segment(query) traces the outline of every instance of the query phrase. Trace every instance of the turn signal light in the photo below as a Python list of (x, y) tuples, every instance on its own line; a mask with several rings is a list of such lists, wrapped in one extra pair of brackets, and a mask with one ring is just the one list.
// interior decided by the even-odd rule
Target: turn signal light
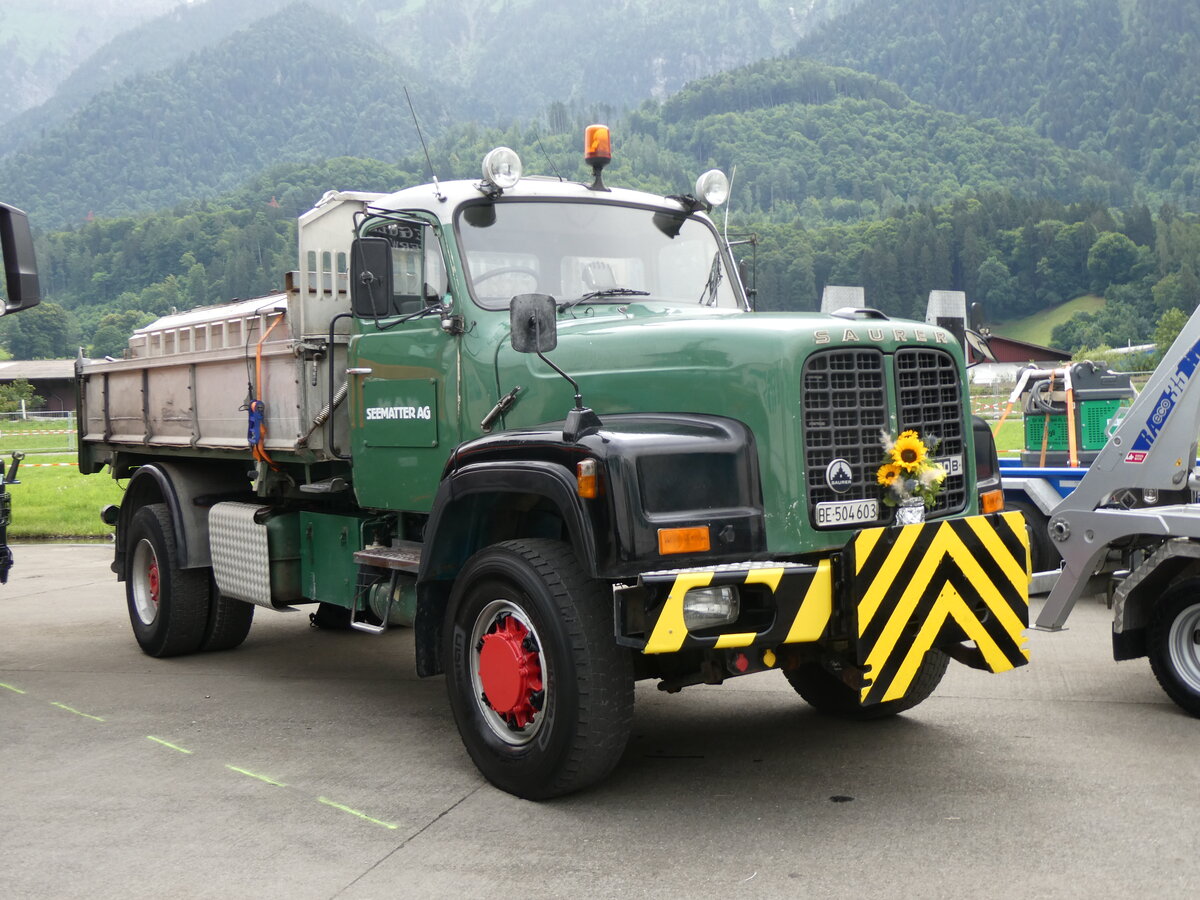
[(986, 514), (1003, 511), (1004, 507), (1004, 496), (1002, 490), (993, 490), (981, 494), (980, 499), (981, 512)]
[(577, 463), (576, 471), (577, 475), (577, 493), (579, 497), (586, 499), (595, 499), (598, 495), (597, 462), (593, 459), (586, 459)]
[(708, 551), (711, 547), (710, 530), (707, 526), (658, 529), (658, 542), (660, 554), (665, 555)]

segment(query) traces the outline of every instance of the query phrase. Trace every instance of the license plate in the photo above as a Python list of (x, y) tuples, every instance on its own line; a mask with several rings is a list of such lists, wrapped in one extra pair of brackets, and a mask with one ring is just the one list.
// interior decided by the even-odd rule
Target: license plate
[(877, 521), (879, 514), (879, 501), (872, 499), (842, 501), (818, 503), (816, 507), (816, 522), (818, 527), (853, 525)]
[(939, 458), (934, 460), (946, 471), (947, 477), (954, 477), (963, 475), (964, 468), (963, 457), (959, 455), (947, 457)]

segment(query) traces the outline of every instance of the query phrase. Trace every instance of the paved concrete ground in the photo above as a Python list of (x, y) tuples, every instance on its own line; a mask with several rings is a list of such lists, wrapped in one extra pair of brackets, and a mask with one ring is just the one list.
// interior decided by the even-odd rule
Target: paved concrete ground
[(1111, 662), (1106, 610), (1093, 602), (1077, 608), (1066, 634), (1031, 633), (1033, 665), (1003, 677), (953, 666), (935, 697), (903, 717), (861, 726), (833, 721), (812, 713), (774, 672), (667, 696), (640, 685), (634, 738), (615, 776), (591, 792), (539, 805), (498, 792), (476, 775), (448, 716), (442, 679), (418, 681), (412, 673), (410, 641), (403, 630), (381, 637), (313, 631), (303, 615), (261, 614), (242, 649), (160, 662), (141, 655), (129, 630), (121, 588), (108, 572), (109, 546), (17, 546), (17, 567), (0, 594), (0, 874), (0, 896), (116, 898), (653, 897), (1194, 897), (1200, 878), (1200, 724), (1165, 700), (1145, 662)]

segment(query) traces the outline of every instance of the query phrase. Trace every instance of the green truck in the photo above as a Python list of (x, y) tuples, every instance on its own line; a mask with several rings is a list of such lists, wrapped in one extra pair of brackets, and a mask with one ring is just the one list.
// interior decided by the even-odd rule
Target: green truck
[[(948, 331), (857, 309), (830, 316), (755, 312), (729, 248), (708, 215), (729, 189), (719, 171), (700, 176), (693, 194), (665, 197), (604, 185), (607, 133), (591, 128), (585, 145), (591, 183), (524, 175), (518, 155), (503, 147), (486, 155), (481, 178), (416, 186), (393, 193), (331, 192), (299, 220), (299, 266), (278, 294), (170, 315), (134, 333), (122, 360), (79, 361), (79, 465), (129, 481), (121, 504), (102, 513), (116, 529), (114, 572), (125, 584), (134, 637), (151, 657), (229, 649), (245, 640), (255, 611), (315, 604), (314, 624), (377, 633), (403, 626), (411, 631), (420, 676), (445, 675), (452, 713), (470, 756), (492, 784), (527, 799), (554, 797), (597, 782), (619, 762), (630, 732), (636, 680), (655, 679), (666, 692), (778, 668), (806, 701), (832, 714), (871, 719), (908, 709), (932, 693), (951, 658), (998, 673), (1026, 663), (1028, 540), (1019, 514), (980, 512), (1001, 496), (991, 435), (968, 416), (961, 348)], [(920, 447), (921, 463), (941, 474), (911, 524), (899, 525), (892, 501), (885, 445)]]

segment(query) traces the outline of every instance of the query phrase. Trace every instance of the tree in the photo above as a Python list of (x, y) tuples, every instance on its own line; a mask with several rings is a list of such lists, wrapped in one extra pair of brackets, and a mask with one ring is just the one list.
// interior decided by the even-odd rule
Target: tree
[(32, 386), (27, 380), (19, 378), (5, 384), (0, 384), (0, 412), (13, 412), (21, 410), (23, 402), (25, 409), (40, 407), (44, 402), (43, 398), (35, 394)]
[(18, 316), (12, 317), (10, 325), (5, 319), (7, 348), (16, 359), (42, 359), (74, 357), (78, 349), (79, 331), (75, 317), (60, 305), (49, 301), (44, 301), (38, 305), (24, 311)]
[(126, 346), (130, 335), (138, 328), (153, 320), (155, 316), (136, 309), (107, 314), (101, 317), (92, 336), (92, 341), (87, 350), (88, 356), (94, 358), (101, 358), (107, 356), (119, 357)]
[(1130, 279), (1132, 271), (1139, 258), (1138, 246), (1131, 239), (1118, 232), (1105, 232), (1098, 237), (1092, 245), (1087, 256), (1087, 269), (1090, 276), (1093, 292), (1102, 293), (1109, 285), (1127, 283)]

